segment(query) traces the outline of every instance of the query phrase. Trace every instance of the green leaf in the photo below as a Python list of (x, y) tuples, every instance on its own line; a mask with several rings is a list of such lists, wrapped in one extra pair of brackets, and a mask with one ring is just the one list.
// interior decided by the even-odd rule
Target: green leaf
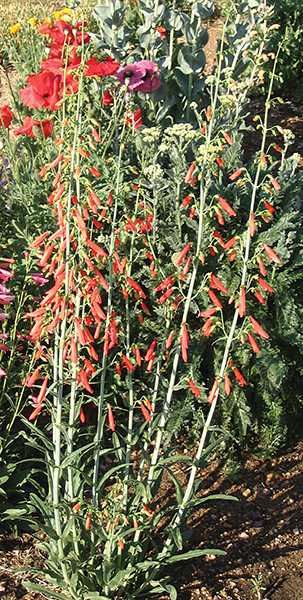
[(123, 470), (127, 465), (129, 466), (133, 463), (127, 463), (120, 465), (115, 465), (117, 466), (111, 468), (108, 472), (105, 473), (99, 482), (97, 487), (97, 491), (100, 491), (102, 488), (104, 484), (112, 475), (120, 470)]
[(162, 564), (173, 564), (173, 563), (185, 560), (189, 560), (204, 555), (208, 555), (212, 554), (217, 555), (224, 555), (228, 554), (224, 551), (219, 549), (198, 549), (190, 551), (189, 551), (183, 554), (179, 555), (178, 554), (170, 557), (164, 560)]
[(22, 585), (27, 589), (31, 591), (38, 592), (46, 596), (46, 592), (47, 593), (47, 597), (51, 599), (52, 598), (56, 600), (71, 600), (71, 596), (67, 596), (64, 594), (53, 591), (48, 587), (28, 581), (29, 580), (24, 580), (23, 582), (22, 580)]
[(178, 479), (174, 474), (168, 467), (164, 466), (164, 468), (171, 478), (176, 488), (176, 495), (177, 503), (180, 505), (182, 502), (184, 495), (184, 493), (181, 485)]
[(197, 506), (207, 501), (212, 500), (227, 500), (238, 501), (240, 500), (236, 497), (231, 495), (219, 494), (212, 494), (202, 498), (198, 498), (194, 499), (188, 503), (188, 508), (192, 508)]

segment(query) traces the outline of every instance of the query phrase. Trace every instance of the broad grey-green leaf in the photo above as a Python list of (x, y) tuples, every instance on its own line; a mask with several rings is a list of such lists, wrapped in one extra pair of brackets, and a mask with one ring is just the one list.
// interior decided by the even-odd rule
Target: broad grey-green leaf
[(38, 592), (44, 595), (45, 596), (47, 592), (47, 596), (49, 599), (62, 600), (70, 600), (70, 596), (66, 596), (65, 594), (59, 593), (52, 590), (48, 587), (28, 581), (29, 580), (24, 580), (23, 582), (22, 580), (22, 585), (27, 589), (31, 591)]

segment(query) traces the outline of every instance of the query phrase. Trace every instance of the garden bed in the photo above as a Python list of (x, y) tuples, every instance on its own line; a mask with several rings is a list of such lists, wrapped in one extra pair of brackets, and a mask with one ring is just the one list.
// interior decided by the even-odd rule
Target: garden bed
[[(194, 513), (188, 525), (194, 531), (187, 547), (219, 548), (226, 551), (226, 556), (208, 556), (178, 565), (170, 572), (171, 580), (178, 590), (178, 600), (258, 600), (257, 590), (252, 586), (259, 577), (261, 598), (271, 600), (302, 600), (303, 558), (303, 443), (301, 442), (286, 449), (271, 460), (242, 455), (239, 469), (232, 475), (224, 476), (224, 463), (214, 460), (201, 474), (201, 492), (232, 494), (238, 498), (238, 502), (215, 501)], [(20, 584), (23, 579), (35, 580), (35, 575), (30, 571), (30, 567), (43, 567), (43, 556), (36, 547), (34, 540), (26, 533), (22, 539), (1, 539), (0, 570), (0, 596), (2, 600), (42, 600), (49, 597), (46, 584), (45, 595), (29, 592)], [(157, 499), (157, 504), (162, 506), (173, 491), (167, 481)], [(24, 567), (29, 569), (29, 574), (13, 572)]]

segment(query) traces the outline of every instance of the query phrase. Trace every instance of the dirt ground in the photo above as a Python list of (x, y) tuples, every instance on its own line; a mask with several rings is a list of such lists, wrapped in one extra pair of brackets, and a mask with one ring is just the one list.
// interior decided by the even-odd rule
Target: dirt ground
[[(240, 468), (235, 483), (224, 475), (224, 464), (215, 460), (200, 474), (201, 486), (198, 496), (222, 493), (235, 496), (239, 501), (216, 501), (204, 504), (203, 508), (194, 512), (187, 526), (194, 531), (186, 548), (218, 548), (227, 552), (225, 556), (217, 556), (213, 554), (190, 561), (181, 563), (168, 572), (178, 592), (178, 600), (303, 600), (303, 441), (270, 460), (242, 455)], [(42, 600), (50, 597), (47, 587), (44, 595), (27, 592), (20, 582), (25, 579), (37, 581), (29, 568), (43, 565), (43, 558), (32, 539), (26, 533), (21, 540), (0, 539), (0, 600)], [(164, 504), (173, 492), (166, 481), (155, 506), (156, 511)], [(14, 570), (27, 566), (28, 573), (18, 573)], [(185, 483), (186, 473), (179, 474), (180, 480)], [(168, 600), (165, 595), (158, 600)], [(39, 576), (39, 583), (44, 583)]]
[[(172, 582), (178, 590), (178, 600), (303, 600), (303, 477), (303, 441), (282, 451), (277, 457), (270, 461), (261, 458), (242, 456), (241, 465), (237, 480), (233, 482), (223, 474), (223, 464), (215, 461), (201, 474), (201, 495), (212, 493), (227, 493), (237, 497), (237, 502), (216, 501), (195, 512), (188, 526), (194, 530), (187, 548), (219, 548), (226, 551), (226, 556), (211, 555), (177, 565), (170, 573)], [(0, 539), (0, 600), (42, 600), (50, 597), (47, 587), (44, 594), (28, 593), (21, 583), (25, 579), (36, 580), (30, 568), (35, 566), (43, 566), (43, 558), (31, 537), (25, 534), (22, 539)], [(297, 140), (290, 150), (303, 154), (303, 108), (291, 98), (285, 98), (285, 104), (273, 104), (270, 113), (270, 126), (278, 124), (293, 131)], [(260, 146), (260, 138), (257, 130), (253, 136), (251, 132), (244, 134), (245, 162)], [(254, 125), (253, 116), (264, 113), (264, 97), (252, 98), (248, 108), (247, 125)], [(220, 26), (216, 22), (210, 28), (210, 41), (206, 49), (208, 65), (212, 63)], [(4, 83), (1, 90), (0, 105), (8, 103), (8, 93)], [(22, 566), (30, 569), (27, 574), (15, 572)], [(169, 495), (169, 489), (163, 489), (164, 497)], [(282, 140), (275, 139), (278, 145)]]

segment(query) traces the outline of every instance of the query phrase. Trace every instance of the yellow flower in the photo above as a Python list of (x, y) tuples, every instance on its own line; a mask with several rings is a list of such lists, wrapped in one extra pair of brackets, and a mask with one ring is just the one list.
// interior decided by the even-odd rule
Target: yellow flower
[(34, 27), (36, 24), (36, 20), (34, 16), (33, 18), (29, 19), (28, 23)]
[(54, 12), (55, 19), (58, 20), (62, 20), (67, 21), (71, 20), (72, 10), (68, 8), (65, 8), (65, 9)]
[(50, 18), (46, 18), (45, 22), (49, 24), (52, 24), (52, 19)]
[(17, 23), (10, 27), (9, 31), (12, 35), (16, 34), (19, 30), (21, 26), (21, 23), (17, 22), (19, 23)]

